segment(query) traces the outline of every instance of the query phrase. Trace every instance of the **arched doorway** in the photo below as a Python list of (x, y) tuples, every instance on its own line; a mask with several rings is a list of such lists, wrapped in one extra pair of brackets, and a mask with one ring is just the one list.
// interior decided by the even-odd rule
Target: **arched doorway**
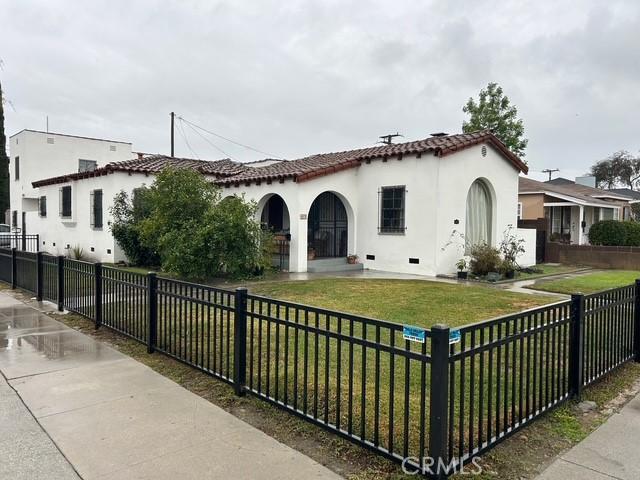
[(491, 191), (487, 183), (481, 179), (477, 179), (471, 185), (467, 194), (466, 211), (465, 243), (467, 251), (474, 245), (485, 244), (492, 245), (492, 225), (493, 207)]
[(262, 210), (261, 217), (261, 224), (267, 229), (278, 235), (279, 234), (285, 235), (290, 233), (290, 219), (288, 209), (282, 197), (276, 194), (274, 194), (269, 197)]
[(308, 240), (309, 258), (319, 258), (346, 257), (348, 245), (348, 219), (345, 207), (341, 199), (335, 194), (331, 192), (324, 192), (317, 197), (311, 205), (308, 217)]

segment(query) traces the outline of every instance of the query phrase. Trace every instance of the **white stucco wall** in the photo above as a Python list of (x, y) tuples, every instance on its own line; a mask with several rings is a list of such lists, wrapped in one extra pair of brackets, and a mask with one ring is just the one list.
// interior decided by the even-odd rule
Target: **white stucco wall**
[[(401, 159), (375, 160), (358, 167), (298, 183), (290, 181), (223, 187), (223, 195), (242, 195), (259, 203), (258, 218), (269, 197), (275, 193), (282, 197), (289, 213), (291, 240), (290, 271), (303, 272), (307, 270), (307, 219), (312, 202), (324, 191), (334, 192), (344, 203), (348, 219), (348, 254), (357, 254), (366, 268), (395, 272), (428, 275), (454, 272), (456, 262), (465, 252), (453, 246), (445, 248), (454, 229), (464, 234), (467, 193), (473, 181), (481, 177), (490, 187), (493, 205), (491, 241), (496, 246), (509, 225), (516, 225), (518, 177), (518, 170), (488, 145), (484, 156), (480, 145), (442, 158), (424, 154), (419, 158), (409, 155)], [(47, 218), (39, 218), (36, 203), (27, 215), (29, 230), (41, 235), (41, 248), (53, 254), (67, 254), (66, 246), (80, 245), (89, 259), (107, 262), (125, 260), (109, 232), (108, 223), (111, 219), (109, 211), (114, 195), (122, 189), (130, 193), (133, 189), (153, 182), (153, 176), (118, 172), (104, 176), (72, 181), (73, 218), (69, 220), (59, 217), (59, 190), (64, 184), (41, 187), (33, 196), (47, 195)], [(380, 212), (379, 193), (381, 187), (405, 185), (405, 217), (406, 231), (402, 234), (381, 234), (378, 229)], [(90, 192), (95, 189), (103, 189), (104, 226), (100, 231), (90, 228)], [(535, 262), (535, 232), (532, 253)], [(409, 263), (410, 258), (418, 259), (419, 263)], [(368, 254), (376, 259), (367, 259)]]
[[(40, 187), (38, 194), (47, 196), (47, 217), (40, 217), (38, 211), (27, 212), (27, 221), (33, 232), (40, 234), (40, 249), (54, 255), (70, 255), (69, 247), (80, 246), (84, 251), (85, 258), (92, 261), (113, 262), (125, 260), (124, 255), (114, 240), (109, 229), (111, 218), (110, 210), (114, 196), (121, 190), (125, 190), (130, 196), (134, 188), (152, 184), (154, 177), (141, 174), (132, 174), (117, 172), (109, 175), (73, 181), (68, 183)], [(90, 196), (92, 190), (103, 189), (103, 227), (99, 229), (91, 228)], [(70, 184), (72, 188), (72, 219), (62, 219), (59, 214), (59, 189)]]
[[(307, 216), (312, 202), (320, 194), (326, 191), (334, 192), (344, 200), (349, 220), (348, 239), (348, 253), (358, 255), (366, 268), (404, 273), (431, 275), (455, 272), (455, 262), (465, 253), (453, 247), (444, 248), (454, 228), (464, 234), (467, 191), (475, 179), (482, 178), (491, 186), (493, 204), (492, 245), (496, 245), (509, 225), (517, 225), (518, 170), (491, 147), (487, 147), (487, 155), (483, 158), (480, 145), (442, 158), (437, 158), (432, 155), (406, 156), (400, 160), (391, 157), (385, 162), (379, 160), (351, 169), (299, 183), (288, 180), (283, 183), (241, 185), (224, 189), (224, 195), (243, 194), (259, 203), (258, 216), (270, 194), (277, 193), (282, 196), (289, 210), (292, 237), (290, 271), (307, 271)], [(382, 234), (378, 233), (379, 207), (378, 193), (381, 187), (401, 185), (406, 186), (405, 203), (406, 230), (404, 234)], [(418, 258), (419, 264), (409, 263), (409, 258)], [(367, 255), (373, 255), (376, 260), (367, 260)]]
[[(78, 172), (80, 159), (96, 161), (98, 166), (102, 166), (109, 162), (128, 160), (133, 158), (131, 143), (86, 138), (27, 130), (24, 130), (10, 137), (9, 145), (10, 153), (10, 210), (18, 211), (18, 227), (21, 227), (21, 221), (22, 211), (35, 211), (37, 207), (37, 192), (32, 186), (32, 182), (39, 180)], [(20, 175), (19, 180), (15, 180), (15, 160), (17, 156), (20, 160)], [(27, 221), (27, 233), (39, 233), (34, 227)], [(53, 143), (48, 143), (47, 139), (53, 139)]]

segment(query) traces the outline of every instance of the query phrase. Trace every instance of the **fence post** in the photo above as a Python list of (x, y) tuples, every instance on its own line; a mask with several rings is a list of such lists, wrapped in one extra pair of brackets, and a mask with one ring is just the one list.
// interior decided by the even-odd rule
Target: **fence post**
[(447, 325), (438, 324), (431, 327), (431, 366), (430, 395), (431, 403), (429, 423), (429, 446), (428, 455), (433, 460), (432, 469), (433, 478), (444, 479), (448, 477), (447, 461), (448, 451), (448, 404), (449, 382), (449, 337), (450, 329)]
[(246, 352), (247, 330), (247, 288), (241, 287), (235, 290), (234, 332), (234, 377), (233, 375), (235, 394), (243, 397), (246, 383)]
[(640, 279), (636, 279), (635, 283), (634, 298), (634, 333), (633, 339), (634, 351), (634, 362), (640, 362)]
[(17, 250), (14, 246), (12, 249), (12, 277), (11, 287), (12, 289), (16, 289), (17, 285), (17, 256), (16, 254)]
[(570, 342), (569, 349), (570, 354), (569, 363), (569, 393), (572, 398), (580, 398), (583, 385), (583, 376), (584, 340), (583, 336), (584, 322), (584, 312), (585, 308), (584, 295), (580, 293), (571, 294)]
[(22, 251), (27, 251), (27, 239), (25, 231), (23, 230), (21, 239), (22, 247)]
[(97, 329), (101, 326), (102, 322), (102, 263), (99, 262), (94, 264), (95, 290), (94, 309), (95, 307), (95, 329)]
[(36, 234), (36, 252), (39, 252), (40, 241), (39, 238), (40, 240), (39, 234)]
[(153, 272), (149, 272), (147, 276), (147, 307), (148, 319), (147, 352), (151, 354), (154, 352), (157, 341), (157, 275)]
[(64, 308), (64, 299), (65, 291), (64, 278), (65, 280), (64, 271), (64, 264), (65, 256), (58, 256), (57, 268), (58, 280), (58, 290), (57, 294), (58, 300), (58, 310), (63, 312)]
[(36, 297), (38, 301), (43, 301), (43, 256), (42, 252), (37, 252), (36, 259), (36, 273), (37, 277), (36, 290)]

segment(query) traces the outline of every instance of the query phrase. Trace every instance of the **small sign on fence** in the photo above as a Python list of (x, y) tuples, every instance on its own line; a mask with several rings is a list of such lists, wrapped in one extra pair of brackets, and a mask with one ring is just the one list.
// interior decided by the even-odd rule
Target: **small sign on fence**
[(425, 330), (416, 327), (408, 326), (403, 326), (403, 338), (406, 340), (412, 341), (420, 343), (425, 343), (426, 334)]
[(450, 330), (449, 337), (449, 344), (453, 344), (457, 343), (461, 341), (461, 334), (460, 330), (455, 329), (457, 330)]

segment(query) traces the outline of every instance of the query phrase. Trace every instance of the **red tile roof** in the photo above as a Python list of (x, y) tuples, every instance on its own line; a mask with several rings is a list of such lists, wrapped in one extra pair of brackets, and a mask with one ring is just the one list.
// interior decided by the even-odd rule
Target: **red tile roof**
[(381, 158), (387, 158), (426, 153), (432, 153), (437, 156), (442, 157), (482, 143), (487, 143), (496, 149), (511, 163), (519, 170), (526, 173), (528, 169), (527, 165), (507, 148), (497, 137), (487, 130), (470, 133), (431, 137), (426, 139), (404, 143), (378, 146), (340, 152), (314, 155), (296, 160), (284, 161), (264, 167), (247, 168), (235, 175), (219, 179), (215, 182), (222, 185), (237, 185), (244, 183), (290, 179), (300, 182), (346, 169), (357, 167), (363, 162)]
[(507, 148), (498, 138), (489, 131), (479, 131), (472, 133), (438, 136), (416, 141), (387, 145), (382, 145), (347, 151), (314, 155), (295, 160), (285, 160), (265, 166), (250, 166), (227, 159), (215, 161), (207, 161), (156, 155), (126, 161), (110, 163), (93, 171), (70, 174), (37, 181), (32, 184), (34, 188), (118, 172), (155, 174), (167, 167), (182, 168), (191, 168), (203, 174), (215, 176), (217, 185), (237, 185), (263, 181), (282, 181), (289, 179), (299, 182), (360, 166), (364, 162), (376, 159), (395, 158), (405, 155), (419, 155), (429, 153), (442, 157), (482, 143), (490, 145), (498, 151), (519, 170), (526, 173), (528, 169), (527, 165)]
[(160, 173), (166, 167), (193, 169), (203, 174), (219, 177), (231, 176), (239, 173), (246, 168), (240, 164), (227, 159), (213, 161), (209, 161), (181, 158), (174, 158), (162, 155), (151, 155), (145, 157), (118, 162), (109, 163), (92, 171), (82, 172), (69, 174), (37, 181), (32, 183), (34, 188), (49, 185), (69, 182), (75, 180), (106, 175), (116, 172), (122, 172), (152, 174)]

